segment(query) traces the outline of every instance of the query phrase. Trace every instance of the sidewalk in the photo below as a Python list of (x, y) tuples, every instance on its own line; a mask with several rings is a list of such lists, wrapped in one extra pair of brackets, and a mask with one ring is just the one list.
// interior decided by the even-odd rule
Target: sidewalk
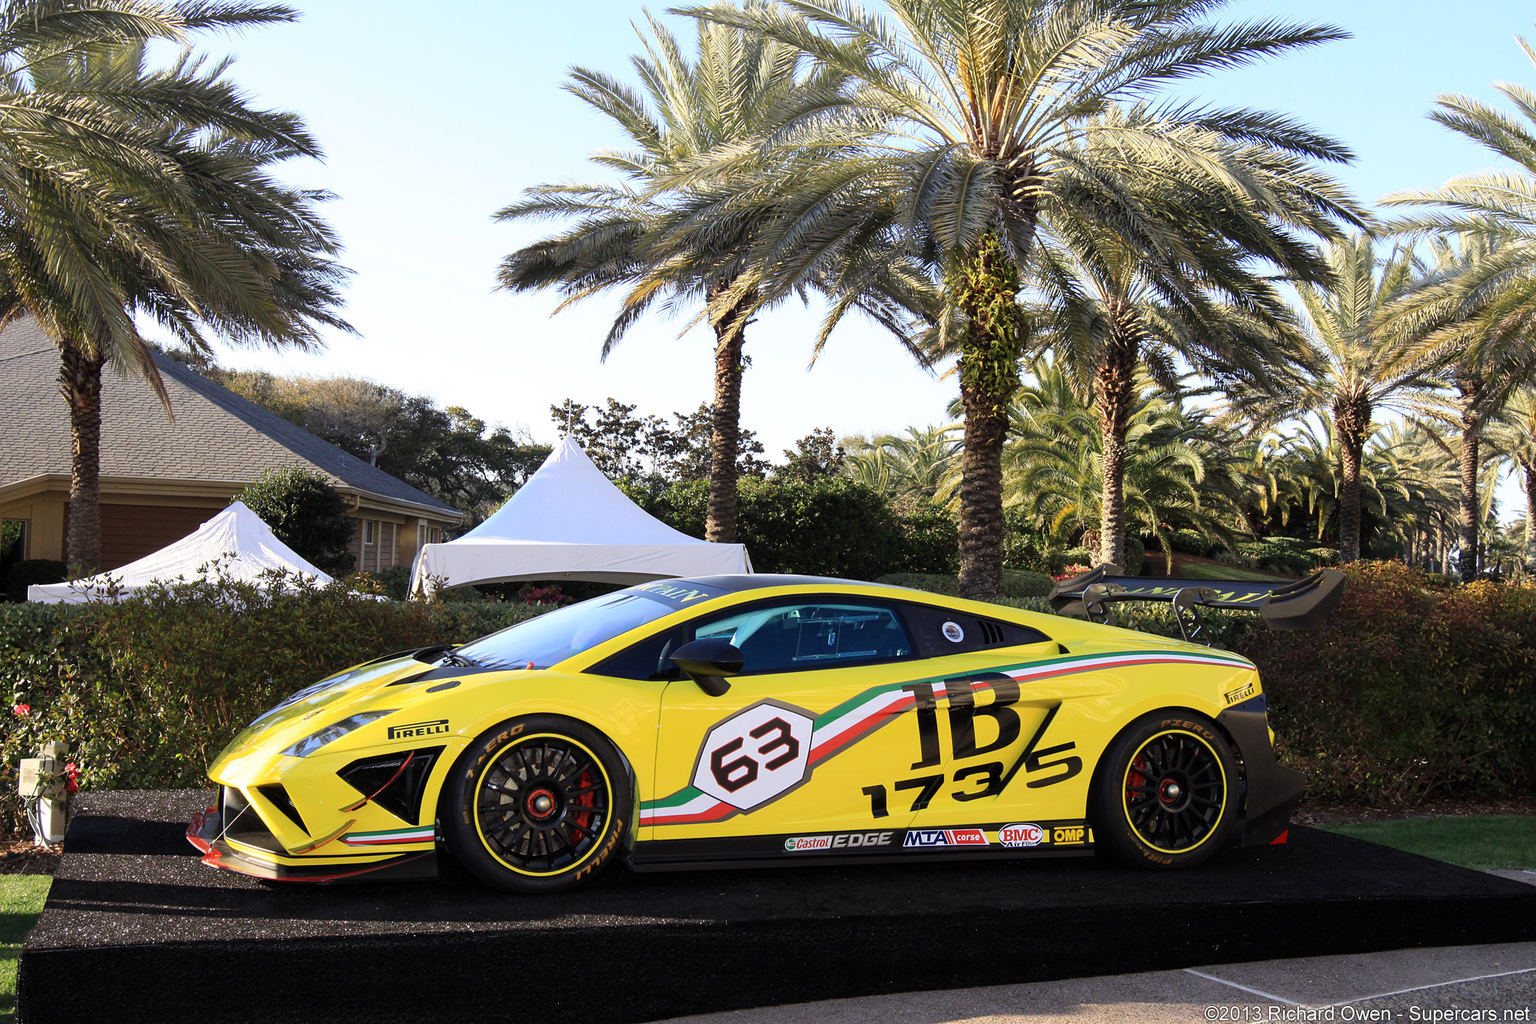
[(1018, 985), (890, 995), (674, 1018), (673, 1024), (950, 1024), (1192, 1024), (1203, 1021), (1536, 1021), (1536, 944), (1526, 943), (1400, 950), (1357, 955), (1294, 959)]

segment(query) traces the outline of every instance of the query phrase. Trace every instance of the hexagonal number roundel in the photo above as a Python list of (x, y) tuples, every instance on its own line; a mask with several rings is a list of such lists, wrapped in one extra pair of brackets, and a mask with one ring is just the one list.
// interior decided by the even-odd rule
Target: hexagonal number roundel
[(814, 719), (803, 710), (773, 701), (764, 701), (746, 708), (712, 727), (706, 735), (694, 771), (693, 786), (738, 810), (748, 811), (779, 796), (804, 780), (807, 776)]

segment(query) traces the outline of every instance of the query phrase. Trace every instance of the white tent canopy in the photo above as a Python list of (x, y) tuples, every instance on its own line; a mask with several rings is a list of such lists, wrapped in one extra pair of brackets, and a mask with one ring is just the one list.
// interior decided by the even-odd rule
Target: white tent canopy
[(431, 587), (526, 580), (565, 579), (621, 583), (634, 583), (672, 577), (752, 572), (744, 545), (706, 542), (681, 533), (644, 512), (599, 471), (572, 438), (563, 438), (537, 472), (497, 511), (476, 528), (451, 542), (425, 545), (413, 563), (411, 593), (424, 593)]
[(240, 581), (259, 581), (264, 573), (275, 570), (312, 579), (319, 585), (331, 583), (331, 579), (276, 538), (267, 524), (241, 502), (235, 501), (186, 537), (139, 560), (109, 572), (66, 583), (28, 586), (27, 600), (46, 603), (104, 600), (113, 589), (124, 595), (154, 583), (201, 578), (210, 567), (217, 566), (215, 576)]

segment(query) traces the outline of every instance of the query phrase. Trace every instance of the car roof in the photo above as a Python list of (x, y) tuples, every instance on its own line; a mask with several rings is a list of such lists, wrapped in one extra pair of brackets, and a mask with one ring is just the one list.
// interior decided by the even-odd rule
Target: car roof
[(731, 593), (775, 587), (798, 586), (869, 586), (886, 587), (890, 585), (847, 579), (805, 575), (761, 573), (705, 576), (678, 578), (668, 578), (664, 582), (678, 584), (696, 584), (717, 589), (726, 593)]

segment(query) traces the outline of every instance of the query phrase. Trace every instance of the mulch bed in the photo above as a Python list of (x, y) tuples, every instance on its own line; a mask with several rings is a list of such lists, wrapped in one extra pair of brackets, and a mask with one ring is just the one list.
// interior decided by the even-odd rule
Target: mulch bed
[(62, 846), (43, 847), (30, 840), (13, 841), (0, 839), (0, 874), (54, 874), (62, 854)]
[(1536, 815), (1536, 796), (1523, 797), (1427, 801), (1416, 804), (1377, 808), (1353, 805), (1303, 804), (1292, 817), (1296, 823), (1310, 826), (1351, 824), (1369, 821), (1458, 816), (1509, 815)]

